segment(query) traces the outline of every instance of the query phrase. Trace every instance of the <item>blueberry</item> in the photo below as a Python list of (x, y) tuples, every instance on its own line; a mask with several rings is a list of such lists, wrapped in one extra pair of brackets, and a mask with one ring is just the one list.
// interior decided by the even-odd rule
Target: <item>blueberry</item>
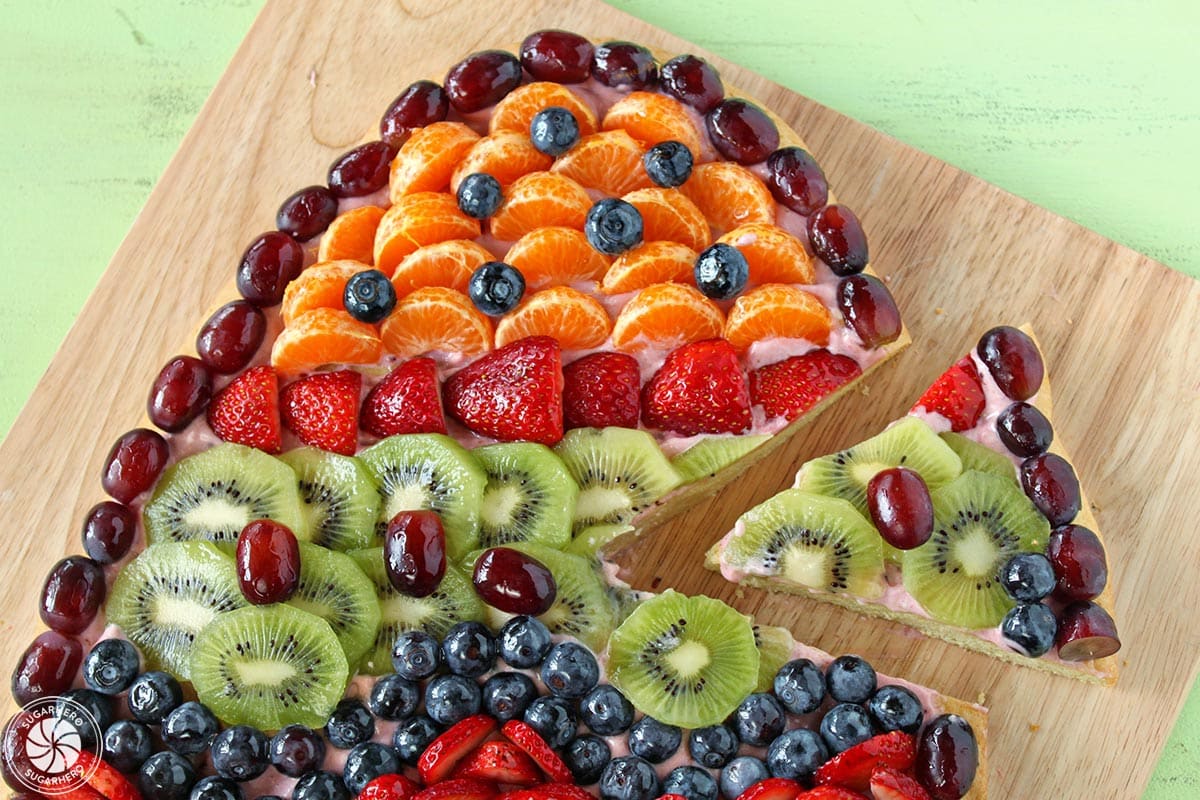
[(629, 756), (611, 760), (603, 770), (598, 783), (599, 797), (603, 800), (653, 800), (661, 794), (661, 784), (653, 767), (649, 762), (635, 756)]
[(292, 800), (351, 800), (352, 796), (340, 778), (334, 773), (328, 771), (318, 770), (303, 775), (295, 784), (292, 794)]
[(325, 734), (330, 744), (339, 749), (349, 749), (370, 739), (374, 734), (375, 729), (374, 720), (370, 712), (360, 701), (353, 699), (344, 699), (338, 703), (325, 727)]
[(483, 264), (472, 273), (468, 285), (468, 295), (477, 308), (484, 313), (491, 316), (503, 315), (517, 306), (524, 295), (526, 284), (522, 273), (511, 265), (498, 261), (491, 261)]
[(578, 719), (572, 704), (563, 698), (551, 696), (543, 696), (534, 700), (525, 711), (523, 720), (537, 731), (542, 738), (554, 748), (564, 747), (573, 737), (578, 725)]
[(814, 731), (804, 728), (798, 728), (784, 733), (775, 739), (768, 748), (766, 762), (771, 776), (807, 782), (813, 774), (829, 757), (829, 752), (820, 735)]
[(649, 716), (644, 716), (631, 727), (628, 736), (629, 750), (634, 754), (653, 763), (660, 763), (671, 757), (680, 747), (682, 735), (680, 728), (663, 723)]
[(570, 698), (579, 698), (586, 694), (597, 685), (599, 678), (599, 666), (594, 656), (589, 649), (575, 642), (563, 642), (554, 646), (543, 662), (540, 674), (543, 682), (551, 693)]
[(192, 701), (183, 704), (168, 714), (162, 724), (160, 735), (167, 747), (182, 755), (196, 755), (208, 748), (219, 728), (219, 723), (210, 710), (199, 702)]
[(527, 675), (517, 672), (500, 672), (489, 678), (482, 687), (482, 704), (487, 713), (502, 723), (514, 719), (521, 718), (532, 701), (539, 696), (536, 684)]
[(271, 740), (269, 750), (271, 762), (281, 774), (294, 778), (299, 777), (320, 767), (324, 759), (326, 749), (325, 740), (315, 731), (305, 726), (296, 724), (287, 726), (276, 733)]
[(1011, 598), (1020, 602), (1030, 603), (1039, 601), (1049, 595), (1056, 585), (1056, 576), (1051, 562), (1046, 556), (1039, 553), (1019, 553), (1011, 558), (1003, 567), (1000, 574), (1000, 583)]
[(96, 731), (103, 731), (112, 723), (114, 716), (112, 697), (86, 688), (79, 688), (66, 691), (62, 694), (55, 707), (55, 717), (77, 718), (78, 708), (64, 708), (66, 700), (85, 710), (87, 716), (96, 723), (96, 730), (87, 724), (76, 726), (80, 733), (82, 745), (87, 748), (95, 744)]
[(503, 200), (500, 182), (494, 177), (485, 173), (472, 173), (461, 181), (457, 190), (457, 200), (460, 210), (468, 216), (478, 219), (484, 219), (493, 215)]
[(161, 723), (169, 713), (182, 703), (183, 696), (181, 688), (175, 678), (165, 672), (151, 671), (138, 676), (130, 686), (127, 698), (127, 703), (133, 717), (139, 721), (153, 725)]
[(836, 701), (844, 703), (864, 703), (876, 689), (877, 683), (876, 673), (869, 663), (857, 656), (847, 655), (835, 659), (826, 670), (826, 684), (829, 695)]
[(693, 760), (702, 766), (715, 769), (723, 766), (736, 754), (739, 744), (736, 734), (729, 728), (722, 724), (708, 727), (695, 729), (689, 734), (689, 750)]
[(719, 241), (702, 251), (696, 261), (693, 270), (695, 283), (702, 293), (711, 298), (719, 300), (731, 299), (740, 293), (745, 287), (749, 277), (749, 266), (745, 257), (736, 247)]
[(96, 644), (85, 659), (83, 666), (83, 678), (88, 687), (103, 694), (114, 695), (126, 690), (137, 676), (139, 668), (139, 659), (137, 650), (131, 642), (121, 639), (106, 639)]
[(772, 695), (764, 693), (755, 693), (746, 697), (736, 709), (732, 718), (734, 730), (742, 742), (755, 746), (764, 746), (783, 732), (786, 724), (786, 711), (777, 699)]
[(152, 733), (147, 725), (135, 721), (121, 720), (112, 724), (104, 733), (104, 759), (122, 773), (132, 773), (137, 771), (153, 752)]
[(414, 681), (393, 673), (379, 678), (374, 685), (367, 701), (367, 706), (374, 715), (384, 720), (397, 721), (410, 717), (416, 712), (421, 700), (421, 687)]
[(690, 177), (693, 166), (693, 157), (691, 151), (679, 141), (664, 141), (650, 148), (643, 157), (643, 164), (647, 174), (654, 183), (660, 187), (671, 188), (682, 185)]
[(448, 632), (443, 640), (442, 647), (444, 661), (451, 673), (471, 678), (479, 677), (493, 668), (495, 664), (497, 653), (496, 641), (489, 630), (479, 622), (468, 621), (455, 624)]
[(499, 637), (500, 655), (509, 666), (519, 669), (536, 667), (545, 657), (552, 645), (551, 635), (547, 627), (538, 619), (527, 616), (518, 616), (509, 620), (500, 630)]
[(606, 198), (595, 203), (586, 216), (584, 231), (589, 242), (594, 249), (601, 253), (609, 255), (617, 255), (641, 243), (643, 235), (643, 220), (637, 208), (625, 201), (613, 198)]
[(821, 721), (819, 728), (821, 736), (830, 750), (836, 754), (864, 741), (874, 734), (872, 723), (866, 711), (862, 706), (851, 703), (840, 703), (827, 711)]
[(533, 117), (530, 127), (531, 140), (535, 148), (544, 154), (556, 157), (566, 152), (578, 141), (580, 132), (578, 123), (573, 114), (563, 107), (551, 106), (540, 111)]
[(632, 705), (619, 690), (608, 684), (603, 684), (596, 687), (580, 701), (580, 717), (586, 726), (601, 736), (609, 736), (619, 734), (627, 730), (633, 722), (634, 710)]
[(402, 768), (400, 759), (395, 751), (391, 747), (375, 742), (368, 741), (357, 745), (348, 753), (343, 770), (343, 782), (351, 794), (356, 796), (368, 783), (381, 775), (399, 773)]
[(416, 681), (425, 679), (433, 675), (441, 664), (441, 649), (437, 640), (430, 634), (422, 630), (409, 630), (398, 635), (393, 648), (392, 663), (394, 671), (402, 677)]
[(193, 787), (189, 795), (189, 800), (244, 800), (240, 787), (234, 782), (228, 779), (217, 776), (209, 776), (198, 781)]
[(241, 782), (250, 780), (262, 774), (270, 764), (270, 742), (265, 734), (252, 726), (239, 725), (222, 730), (213, 741), (211, 756), (214, 769), (222, 777)]
[(362, 322), (372, 324), (381, 322), (394, 310), (397, 300), (395, 289), (389, 278), (379, 270), (371, 269), (356, 273), (347, 281), (343, 296), (343, 303), (346, 310), (352, 317)]
[(459, 675), (445, 675), (434, 678), (427, 684), (425, 694), (426, 713), (434, 721), (445, 726), (449, 726), (479, 712), (481, 705), (481, 693), (479, 685), (473, 680)]
[(183, 800), (188, 797), (197, 777), (194, 768), (189, 760), (175, 752), (163, 751), (150, 756), (143, 764), (139, 770), (137, 778), (137, 786), (141, 795), (144, 800)]
[(767, 779), (770, 775), (763, 761), (751, 756), (739, 756), (731, 761), (721, 770), (719, 778), (719, 785), (722, 796), (727, 800), (735, 800), (747, 789), (757, 783)]
[(611, 750), (607, 742), (601, 737), (591, 734), (584, 734), (571, 741), (564, 749), (562, 754), (564, 761), (574, 776), (577, 785), (588, 785), (598, 781), (603, 770), (611, 759)]
[(1053, 612), (1045, 605), (1041, 603), (1018, 604), (1006, 614), (1001, 625), (1001, 632), (1015, 650), (1031, 657), (1038, 657), (1048, 652), (1055, 641), (1057, 630), (1057, 623)]
[(717, 800), (718, 792), (717, 782), (708, 771), (695, 766), (686, 765), (677, 767), (670, 772), (663, 781), (662, 790), (663, 794), (673, 794), (680, 795), (690, 800)]
[(433, 740), (440, 734), (441, 730), (429, 717), (422, 715), (417, 715), (399, 724), (393, 735), (393, 747), (402, 761), (411, 766), (415, 765), (420, 755)]
[(773, 689), (776, 696), (787, 710), (795, 714), (807, 714), (819, 708), (825, 696), (825, 679), (819, 668), (808, 659), (797, 659), (786, 663), (780, 668), (774, 679)]
[(922, 725), (923, 719), (923, 709), (921, 703), (912, 692), (900, 686), (886, 685), (878, 689), (867, 702), (867, 710), (878, 729), (884, 732), (899, 730), (915, 735)]

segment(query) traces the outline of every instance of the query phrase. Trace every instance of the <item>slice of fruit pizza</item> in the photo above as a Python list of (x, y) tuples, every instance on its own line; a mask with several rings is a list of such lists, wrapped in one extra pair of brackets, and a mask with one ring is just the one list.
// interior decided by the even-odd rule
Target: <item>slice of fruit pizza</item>
[(1112, 615), (1113, 598), (1104, 546), (1096, 523), (1061, 440), (1054, 436), (1050, 388), (1041, 352), (1030, 331), (1004, 326), (987, 331), (972, 351), (938, 378), (906, 416), (878, 435), (845, 450), (804, 463), (793, 487), (744, 513), (733, 530), (709, 551), (707, 564), (730, 580), (805, 595), (915, 627), (927, 634), (1008, 661), (1083, 680), (1111, 684), (1116, 681), (1120, 643)]

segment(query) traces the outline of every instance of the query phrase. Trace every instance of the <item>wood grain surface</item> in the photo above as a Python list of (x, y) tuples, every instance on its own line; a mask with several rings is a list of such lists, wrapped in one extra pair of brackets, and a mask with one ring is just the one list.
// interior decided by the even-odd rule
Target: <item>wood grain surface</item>
[[(1200, 585), (1193, 578), (1200, 555), (1200, 496), (1192, 488), (1200, 463), (1200, 384), (1188, 366), (1200, 363), (1200, 343), (1178, 333), (1200, 325), (1200, 284), (724, 61), (714, 59), (731, 81), (770, 104), (806, 138), (845, 202), (859, 211), (872, 238), (874, 266), (889, 278), (914, 338), (912, 346), (750, 475), (638, 543), (630, 560), (635, 585), (716, 594), (829, 650), (858, 650), (886, 671), (992, 706), (990, 787), (995, 798), (1125, 798), (1139, 795), (1198, 667)], [(703, 51), (596, 2), (493, 2), (483, 14), (475, 2), (418, 2), (341, 3), (269, 2), (186, 138), (0, 450), (0, 517), (6, 528), (0, 572), (0, 629), (12, 653), (37, 629), (32, 600), (46, 567), (76, 545), (82, 513), (100, 498), (99, 466), (112, 441), (143, 413), (144, 388), (217, 300), (246, 241), (269, 226), (278, 200), (292, 189), (321, 179), (330, 159), (353, 141), (403, 85), (419, 77), (440, 77), (455, 54), (514, 40), (537, 26), (563, 26), (596, 36), (620, 35), (684, 53)], [(1055, 385), (1058, 434), (1070, 445), (1108, 539), (1123, 641), (1121, 682), (1108, 690), (1002, 665), (908, 633), (904, 628), (796, 599), (737, 592), (701, 567), (704, 550), (743, 509), (787, 485), (800, 460), (857, 441), (904, 411), (925, 385), (992, 323), (1032, 321), (1043, 343)]]

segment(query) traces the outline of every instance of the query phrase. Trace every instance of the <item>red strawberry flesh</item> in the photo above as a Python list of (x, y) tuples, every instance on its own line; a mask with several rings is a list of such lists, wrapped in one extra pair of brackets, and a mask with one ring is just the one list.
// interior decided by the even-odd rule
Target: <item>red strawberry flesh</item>
[(358, 800), (408, 800), (420, 791), (420, 785), (403, 775), (395, 774), (386, 774), (375, 778), (366, 784), (358, 795)]
[(303, 443), (328, 451), (344, 455), (353, 455), (357, 449), (358, 413), (362, 382), (362, 375), (349, 369), (335, 372), (310, 375), (290, 384), (283, 389), (281, 396), (282, 421), (294, 432)]
[(798, 783), (790, 779), (782, 778), (768, 778), (753, 785), (740, 794), (736, 800), (794, 800), (804, 788)]
[(80, 751), (74, 768), (87, 776), (87, 785), (109, 800), (141, 800), (141, 796), (130, 781), (113, 767), (87, 750)]
[(869, 785), (872, 797), (876, 800), (930, 800), (930, 795), (913, 777), (895, 770), (884, 767), (879, 767), (872, 773)]
[(703, 433), (740, 433), (751, 426), (750, 391), (733, 347), (724, 339), (711, 339), (684, 345), (668, 355), (659, 370), (646, 384), (642, 392), (642, 420), (649, 427), (671, 431), (687, 436)]
[(503, 441), (530, 441), (552, 446), (562, 438), (563, 424), (561, 351), (558, 342), (550, 337), (539, 336), (520, 339), (483, 356), (448, 379), (444, 391), (447, 411), (474, 433)]
[(895, 731), (875, 736), (848, 749), (829, 760), (815, 772), (815, 782), (820, 785), (831, 784), (861, 791), (868, 790), (872, 773), (879, 767), (886, 767), (902, 771), (912, 769), (916, 753), (916, 742), (914, 737), (902, 731)]
[(495, 785), (488, 782), (465, 778), (438, 781), (413, 796), (413, 800), (489, 800), (497, 795)]
[(850, 357), (833, 354), (823, 348), (756, 369), (750, 375), (750, 389), (752, 404), (762, 406), (768, 417), (783, 417), (790, 421), (798, 418), (846, 383), (861, 375), (861, 367)]
[(627, 354), (611, 352), (598, 352), (583, 357), (564, 367), (563, 413), (565, 428), (593, 427), (600, 428), (610, 426), (637, 428), (640, 410), (640, 369), (637, 360)]
[(542, 781), (542, 775), (540, 769), (526, 753), (511, 742), (503, 741), (490, 741), (483, 744), (463, 762), (455, 773), (456, 777), (481, 779), (509, 785), (532, 786)]
[(509, 720), (501, 729), (502, 734), (532, 758), (553, 783), (574, 784), (574, 778), (567, 766), (548, 744), (531, 726), (520, 720)]
[(210, 428), (223, 440), (257, 448), (271, 454), (278, 453), (282, 447), (278, 384), (278, 379), (272, 367), (263, 365), (249, 369), (236, 377), (214, 397), (209, 406), (207, 418)]
[(431, 358), (419, 357), (406, 361), (395, 368), (368, 393), (361, 410), (360, 423), (364, 430), (380, 438), (407, 433), (447, 433), (438, 386), (436, 363)]
[(456, 766), (492, 734), (496, 731), (497, 721), (485, 714), (477, 714), (460, 721), (438, 736), (422, 753), (417, 762), (417, 767), (423, 781), (428, 786), (446, 779), (452, 773)]
[(972, 360), (968, 357), (964, 357), (939, 377), (926, 391), (916, 403), (913, 410), (922, 409), (928, 412), (940, 414), (950, 422), (952, 430), (957, 432), (971, 429), (977, 423), (985, 404), (981, 380)]
[(501, 794), (498, 800), (595, 800), (594, 796), (578, 786), (567, 783), (546, 783), (528, 788), (512, 790)]

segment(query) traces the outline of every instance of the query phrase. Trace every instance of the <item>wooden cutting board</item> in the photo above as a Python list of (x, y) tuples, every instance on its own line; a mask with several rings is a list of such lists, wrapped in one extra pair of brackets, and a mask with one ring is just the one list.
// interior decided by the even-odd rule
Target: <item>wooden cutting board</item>
[[(1200, 470), (1200, 284), (734, 65), (713, 57), (726, 79), (772, 106), (806, 138), (842, 200), (859, 212), (870, 235), (874, 266), (889, 279), (914, 337), (913, 346), (754, 473), (634, 545), (632, 580), (638, 586), (711, 593), (827, 649), (863, 653), (879, 668), (991, 706), (991, 796), (998, 798), (1123, 798), (1139, 796), (1197, 672), (1200, 649), (1200, 497), (1193, 478)], [(419, 77), (442, 78), (448, 65), (470, 51), (517, 41), (539, 27), (566, 27), (592, 36), (628, 38), (680, 53), (702, 50), (593, 0), (543, 2), (399, 0), (371, 3), (272, 0), (256, 21), (0, 450), (0, 629), (11, 660), (36, 633), (35, 599), (47, 568), (66, 551), (76, 551), (84, 511), (100, 499), (99, 466), (113, 440), (142, 417), (148, 385), (163, 362), (190, 340), (205, 311), (224, 298), (244, 244), (271, 224), (278, 201), (300, 186), (323, 181), (328, 162), (362, 135), (401, 88)], [(1033, 322), (1046, 351), (1056, 393), (1057, 433), (1070, 445), (1108, 540), (1124, 649), (1120, 685), (1109, 690), (997, 664), (891, 625), (799, 599), (740, 592), (701, 568), (702, 554), (743, 509), (789, 484), (799, 461), (866, 437), (906, 410), (924, 386), (993, 324)]]

